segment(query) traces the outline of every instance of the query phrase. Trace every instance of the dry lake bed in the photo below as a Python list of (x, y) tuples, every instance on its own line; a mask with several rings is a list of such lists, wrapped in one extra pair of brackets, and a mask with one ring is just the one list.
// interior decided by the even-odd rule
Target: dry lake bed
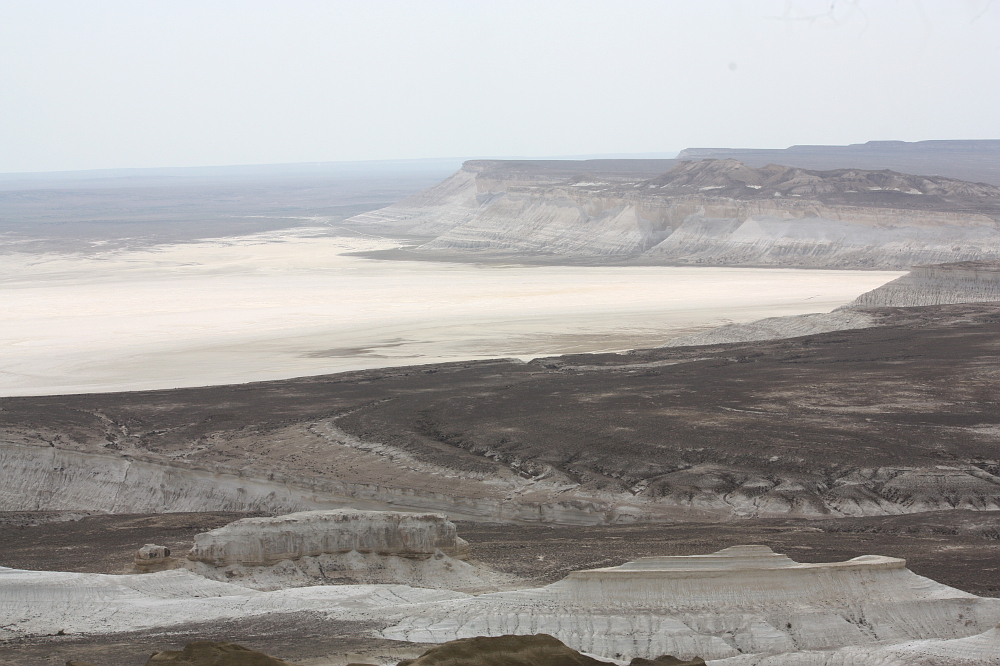
[(344, 253), (399, 247), (405, 241), (354, 234), (330, 236), (330, 229), (304, 227), (249, 235), (108, 252), (4, 254), (0, 272), (0, 395), (34, 395), (167, 388), (247, 382), (379, 367), (498, 357), (530, 358), (564, 353), (603, 352), (661, 345), (673, 337), (725, 323), (830, 310), (900, 275), (896, 272), (735, 268), (538, 266), (371, 260)]

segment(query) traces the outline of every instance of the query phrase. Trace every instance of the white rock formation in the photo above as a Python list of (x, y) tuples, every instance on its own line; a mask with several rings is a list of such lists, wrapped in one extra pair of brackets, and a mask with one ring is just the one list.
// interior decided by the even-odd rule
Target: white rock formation
[(172, 558), (170, 549), (164, 546), (153, 544), (146, 544), (137, 550), (134, 556), (134, 565), (137, 571), (148, 573), (173, 568), (176, 563), (176, 558)]
[(476, 183), (476, 177), (480, 170), (472, 163), (467, 163), (457, 172), (440, 183), (382, 209), (361, 214), (350, 219), (351, 223), (368, 225), (416, 235), (437, 235), (472, 218), (490, 199), (489, 193), (480, 192)]
[[(180, 467), (103, 454), (86, 453), (56, 448), (0, 443), (0, 467), (5, 471), (0, 489), (0, 504), (6, 511), (77, 510), (84, 508), (93, 512), (259, 511), (281, 513), (352, 506), (373, 510), (439, 511), (455, 519), (582, 525), (785, 516), (818, 517), (884, 515), (953, 509), (1000, 510), (1000, 478), (972, 465), (936, 466), (932, 468), (896, 467), (846, 471), (834, 480), (819, 474), (776, 474), (706, 463), (666, 474), (659, 478), (672, 491), (663, 497), (631, 492), (578, 492), (574, 485), (558, 480), (513, 480), (521, 486), (494, 480), (479, 487), (460, 484), (451, 471), (430, 469), (434, 484), (441, 484), (445, 491), (350, 483), (334, 478), (255, 478), (249, 475)], [(401, 457), (406, 452), (376, 443), (361, 443)], [(408, 460), (405, 475), (418, 466)], [(517, 495), (523, 487), (534, 492)]]
[(385, 637), (415, 641), (438, 642), (480, 635), (549, 633), (577, 650), (623, 659), (671, 654), (684, 658), (722, 659), (743, 654), (782, 653), (919, 640), (964, 638), (985, 631), (1000, 619), (1000, 599), (979, 598), (913, 574), (900, 559), (865, 555), (843, 563), (799, 564), (762, 546), (740, 546), (706, 556), (645, 558), (619, 567), (581, 571), (545, 588), (492, 594), (415, 609), (411, 616), (382, 632)]
[(338, 509), (300, 512), (276, 517), (246, 518), (195, 536), (195, 545), (187, 555), (190, 560), (209, 563), (217, 566), (231, 564), (256, 565), (272, 565), (284, 560), (353, 552), (427, 559), (439, 552), (454, 557), (465, 558), (469, 544), (457, 536), (455, 525), (442, 514), (369, 511)]
[(268, 590), (324, 584), (403, 584), (419, 587), (477, 592), (494, 591), (511, 585), (516, 578), (464, 561), (468, 553), (468, 544), (456, 534), (455, 526), (444, 515), (352, 510), (351, 509), (303, 512), (271, 518), (247, 518), (196, 536), (185, 567), (203, 576), (259, 590)]
[(664, 654), (715, 659), (720, 666), (966, 666), (996, 663), (1000, 599), (980, 598), (911, 573), (899, 559), (869, 555), (838, 563), (801, 564), (761, 546), (738, 546), (704, 556), (644, 558), (621, 566), (575, 572), (560, 582), (541, 588), (474, 596), (453, 591), (420, 589), (399, 585), (347, 585), (308, 587), (262, 592), (229, 583), (211, 581), (184, 570), (127, 576), (29, 571), (0, 568), (0, 639), (67, 632), (99, 634), (276, 613), (319, 612), (332, 619), (378, 621), (386, 638), (435, 643), (469, 636), (548, 633), (577, 650), (624, 661), (636, 656), (651, 658)]
[(861, 308), (884, 307), (904, 307), (981, 302), (1000, 302), (1000, 262), (978, 261), (963, 262), (915, 267), (907, 274), (860, 296), (850, 304), (843, 306), (842, 310)]
[(466, 598), (466, 594), (444, 590), (419, 589), (400, 585), (355, 585), (310, 587), (268, 592), (261, 592), (232, 584), (210, 580), (183, 569), (139, 575), (113, 575), (19, 570), (0, 567), (0, 640), (26, 636), (52, 635), (59, 631), (69, 634), (103, 634), (225, 619), (236, 619), (272, 613), (321, 612), (332, 618), (364, 621), (385, 614), (392, 618), (407, 614), (411, 605)]

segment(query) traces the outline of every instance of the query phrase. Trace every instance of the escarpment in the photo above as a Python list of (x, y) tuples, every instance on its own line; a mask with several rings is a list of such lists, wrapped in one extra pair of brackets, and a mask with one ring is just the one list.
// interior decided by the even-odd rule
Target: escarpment
[(563, 170), (544, 166), (552, 163), (474, 161), (438, 186), (390, 207), (354, 218), (350, 221), (436, 236), (412, 250), (418, 254), (462, 257), (526, 257), (603, 262), (631, 261), (651, 264), (903, 269), (911, 265), (1000, 258), (1000, 187), (936, 176), (916, 176), (885, 170), (844, 169), (817, 171), (771, 164), (755, 169), (730, 158), (678, 162), (667, 171), (651, 177), (639, 167), (612, 169), (607, 164), (569, 163)]
[(1000, 261), (970, 261), (955, 263), (914, 267), (908, 274), (862, 295), (841, 309), (852, 309), (882, 307), (902, 307), (983, 302), (1000, 302)]

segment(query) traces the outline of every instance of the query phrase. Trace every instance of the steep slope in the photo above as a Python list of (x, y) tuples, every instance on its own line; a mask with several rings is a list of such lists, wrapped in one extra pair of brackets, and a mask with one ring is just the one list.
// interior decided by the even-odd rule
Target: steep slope
[(978, 261), (914, 267), (908, 274), (862, 295), (850, 304), (843, 306), (842, 310), (877, 307), (899, 307), (1000, 301), (1000, 261)]
[(405, 224), (407, 230), (433, 231), (438, 236), (416, 249), (417, 253), (462, 257), (546, 256), (555, 261), (586, 258), (599, 262), (638, 261), (642, 263), (850, 268), (905, 268), (916, 264), (1000, 257), (1000, 187), (934, 176), (914, 176), (895, 172), (852, 169), (814, 171), (770, 164), (756, 170), (732, 159), (679, 162), (666, 172), (651, 178), (636, 178), (637, 170), (575, 172), (525, 163), (471, 162), (442, 185), (387, 209), (351, 219), (356, 223)]

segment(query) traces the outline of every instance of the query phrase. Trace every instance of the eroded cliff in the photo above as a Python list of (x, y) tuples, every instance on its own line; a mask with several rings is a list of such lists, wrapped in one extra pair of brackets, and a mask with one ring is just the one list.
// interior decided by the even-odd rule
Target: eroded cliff
[(679, 162), (665, 173), (650, 178), (640, 170), (616, 171), (583, 163), (577, 166), (588, 171), (531, 168), (530, 163), (470, 162), (444, 183), (385, 209), (352, 218), (353, 223), (437, 236), (413, 250), (418, 254), (493, 257), (546, 257), (604, 262), (627, 260), (658, 264), (826, 267), (831, 268), (904, 268), (918, 264), (1000, 257), (1000, 187), (940, 177), (854, 169), (819, 171), (772, 165), (754, 169), (732, 159)]

